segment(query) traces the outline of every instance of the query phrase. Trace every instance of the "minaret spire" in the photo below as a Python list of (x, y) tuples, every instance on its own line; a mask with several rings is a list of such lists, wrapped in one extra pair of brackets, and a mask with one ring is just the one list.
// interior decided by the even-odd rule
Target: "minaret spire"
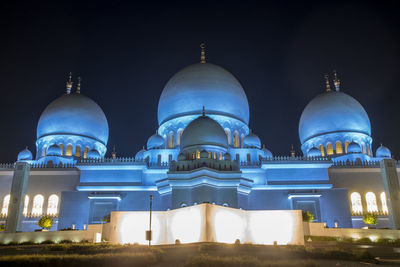
[(329, 80), (329, 76), (327, 75), (324, 76), (326, 83), (326, 90), (327, 92), (331, 91), (330, 83)]
[(204, 63), (202, 64), (206, 63), (205, 56), (205, 44), (203, 43), (200, 44), (201, 52), (201, 58), (200, 63)]
[(112, 158), (115, 159), (116, 159), (117, 154), (116, 151), (115, 144), (113, 147), (113, 150), (111, 154), (112, 154)]
[(73, 84), (72, 79), (72, 72), (70, 72), (68, 76), (68, 79), (66, 83), (66, 93), (69, 94), (70, 94), (72, 87)]
[(78, 94), (80, 94), (81, 82), (81, 77), (78, 77), (77, 80), (78, 80), (76, 92)]
[(338, 78), (336, 70), (333, 71), (334, 77), (334, 79), (333, 80), (336, 91), (340, 91), (340, 80)]
[(205, 111), (205, 107), (203, 105), (202, 114), (203, 117), (206, 116)]

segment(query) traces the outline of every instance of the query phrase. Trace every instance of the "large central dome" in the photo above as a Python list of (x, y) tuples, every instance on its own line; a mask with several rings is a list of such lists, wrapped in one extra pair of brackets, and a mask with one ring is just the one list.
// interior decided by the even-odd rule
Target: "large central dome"
[(226, 70), (216, 65), (208, 63), (197, 63), (189, 66), (181, 70), (172, 77), (165, 86), (160, 98), (158, 108), (158, 119), (159, 125), (171, 119), (187, 115), (200, 115), (204, 106), (207, 110), (207, 114), (214, 115), (222, 115), (234, 118), (248, 124), (249, 118), (249, 108), (246, 95), (241, 85), (235, 77)]

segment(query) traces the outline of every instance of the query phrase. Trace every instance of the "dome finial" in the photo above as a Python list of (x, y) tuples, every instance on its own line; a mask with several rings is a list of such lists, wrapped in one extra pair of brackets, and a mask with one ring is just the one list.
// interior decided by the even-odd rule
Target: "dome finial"
[(327, 74), (324, 76), (326, 83), (326, 90), (327, 92), (331, 91), (329, 80), (329, 76)]
[(206, 116), (205, 113), (205, 106), (203, 106), (202, 112), (202, 116), (205, 117)]
[(66, 85), (66, 93), (69, 94), (70, 94), (72, 87), (73, 82), (72, 81), (72, 72), (69, 72), (68, 79)]
[(78, 80), (76, 92), (78, 94), (80, 94), (81, 81), (81, 77), (78, 77), (77, 80)]
[(201, 52), (201, 59), (200, 63), (204, 63), (202, 64), (206, 63), (205, 58), (205, 44), (203, 43), (200, 44)]
[(336, 91), (339, 91), (340, 89), (340, 80), (338, 78), (336, 70), (333, 71), (334, 77), (334, 79), (333, 80)]

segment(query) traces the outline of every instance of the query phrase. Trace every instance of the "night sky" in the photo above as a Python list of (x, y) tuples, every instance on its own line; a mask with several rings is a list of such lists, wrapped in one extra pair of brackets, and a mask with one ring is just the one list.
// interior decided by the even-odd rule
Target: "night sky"
[(27, 146), (35, 153), (36, 127), (41, 113), (50, 102), (64, 93), (67, 74), (71, 71), (76, 76), (82, 76), (82, 93), (94, 99), (105, 112), (110, 127), (107, 158), (115, 144), (119, 156), (133, 157), (156, 129), (158, 100), (165, 84), (172, 75), (185, 66), (199, 62), (200, 56), (199, 43), (206, 43), (206, 61), (225, 67), (240, 81), (246, 92), (250, 107), (250, 126), (274, 155), (288, 155), (292, 144), (300, 154), (298, 123), (303, 109), (312, 98), (325, 90), (323, 75), (336, 69), (342, 82), (340, 89), (358, 100), (366, 110), (371, 121), (374, 153), (380, 142), (389, 147), (396, 158), (400, 158), (400, 16), (395, 1), (326, 2), (326, 3), (306, 1), (265, 3), (261, 5), (246, 4), (236, 5), (231, 1), (219, 4), (197, 1), (162, 6), (155, 2), (145, 6), (126, 1), (79, 3), (56, 1), (44, 4), (40, 1), (34, 1), (29, 4), (9, 5), (2, 3), (0, 14), (1, 31), (0, 54), (1, 99), (0, 104), (2, 119), (0, 135), (0, 162), (14, 162), (19, 151)]

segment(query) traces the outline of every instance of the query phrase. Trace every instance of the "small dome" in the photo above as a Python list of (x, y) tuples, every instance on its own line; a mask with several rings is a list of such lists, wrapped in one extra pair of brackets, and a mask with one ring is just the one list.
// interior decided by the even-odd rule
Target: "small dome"
[(376, 151), (376, 157), (389, 158), (391, 158), (391, 151), (386, 147), (381, 144), (381, 145)]
[(100, 142), (105, 145), (107, 144), (109, 131), (108, 124), (105, 114), (98, 104), (91, 99), (81, 94), (66, 94), (56, 99), (48, 105), (41, 115), (37, 128), (37, 139), (51, 135), (76, 135), (90, 138)]
[(328, 91), (316, 96), (305, 108), (300, 118), (299, 129), (300, 140), (303, 145), (309, 139), (326, 134), (337, 132), (352, 132), (365, 134), (369, 136), (371, 135), (371, 127), (368, 115), (360, 103), (352, 97), (340, 91)]
[(99, 152), (95, 149), (91, 149), (87, 154), (87, 158), (90, 159), (97, 159), (101, 158), (101, 156)]
[(27, 160), (32, 160), (33, 158), (33, 156), (31, 152), (28, 148), (26, 148), (20, 152), (19, 153), (17, 159), (18, 161)]
[(357, 143), (353, 141), (348, 145), (347, 149), (347, 153), (362, 153), (362, 149), (360, 145)]
[(321, 152), (318, 148), (314, 147), (313, 147), (307, 152), (307, 156), (310, 157), (320, 157), (322, 156)]
[(205, 150), (202, 150), (200, 153), (200, 158), (208, 158), (209, 157), (209, 153)]
[(49, 156), (61, 156), (62, 154), (61, 147), (56, 144), (54, 144), (52, 145), (47, 148), (46, 155)]
[(263, 146), (262, 152), (263, 150), (263, 158), (272, 158), (273, 156), (272, 152), (268, 149), (264, 147)]
[(251, 132), (244, 138), (243, 143), (243, 147), (248, 148), (256, 148), (260, 149), (261, 147), (261, 143), (260, 138), (256, 135), (253, 133)]
[(146, 150), (144, 148), (142, 149), (136, 153), (135, 158), (137, 160), (143, 160), (144, 158), (144, 154)]
[(147, 144), (147, 148), (148, 150), (153, 149), (161, 149), (165, 147), (165, 141), (163, 137), (157, 133), (155, 133), (148, 139)]
[(223, 68), (213, 64), (207, 63), (198, 63), (186, 67), (175, 74), (166, 84), (160, 97), (158, 107), (158, 121), (160, 125), (166, 121), (175, 118), (188, 115), (200, 115), (204, 105), (210, 115), (220, 115), (234, 118), (248, 124), (249, 118), (249, 107), (246, 95), (239, 81), (229, 72)]
[(182, 161), (187, 159), (186, 158), (184, 154), (182, 153), (181, 152), (178, 156), (178, 161)]
[(228, 147), (227, 137), (225, 132), (223, 128), (214, 120), (207, 116), (203, 115), (192, 121), (185, 129), (182, 134), (181, 141), (181, 147), (182, 149), (186, 148), (190, 146), (205, 145), (209, 145), (220, 146), (226, 148)]
[(230, 161), (231, 161), (231, 155), (229, 153), (225, 153), (224, 158), (225, 160)]

